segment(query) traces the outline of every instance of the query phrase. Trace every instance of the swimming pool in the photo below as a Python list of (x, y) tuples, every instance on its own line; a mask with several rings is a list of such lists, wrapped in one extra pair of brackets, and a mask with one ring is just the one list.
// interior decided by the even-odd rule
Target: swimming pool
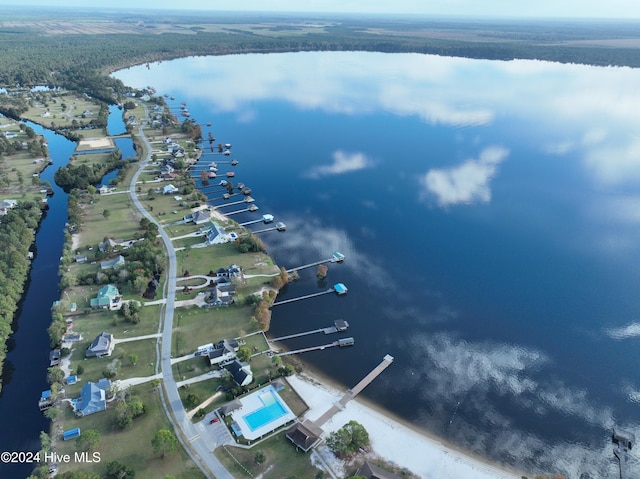
[(262, 407), (245, 416), (244, 419), (252, 431), (262, 427), (274, 420), (284, 416), (288, 412), (278, 399), (273, 391), (267, 391), (259, 396), (259, 398), (263, 404)]

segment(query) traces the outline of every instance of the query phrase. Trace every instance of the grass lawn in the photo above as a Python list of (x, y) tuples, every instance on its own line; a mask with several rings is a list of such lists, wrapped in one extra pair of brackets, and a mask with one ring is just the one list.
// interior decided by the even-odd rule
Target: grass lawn
[[(236, 478), (244, 478), (255, 477), (262, 473), (263, 479), (279, 479), (292, 477), (303, 478), (313, 478), (320, 471), (311, 462), (308, 453), (297, 451), (293, 444), (286, 437), (284, 431), (248, 449), (244, 449), (236, 447), (222, 447), (215, 450), (215, 455)], [(265, 461), (257, 465), (255, 459), (258, 452), (264, 453)]]
[(173, 357), (180, 357), (194, 352), (200, 345), (217, 342), (223, 339), (241, 336), (252, 330), (250, 319), (251, 313), (251, 307), (236, 304), (227, 307), (211, 308), (190, 307), (177, 309), (174, 316), (174, 329), (172, 351)]
[[(99, 464), (81, 464), (73, 461), (61, 467), (61, 472), (80, 469), (91, 470), (103, 476), (106, 472), (106, 466), (111, 460), (116, 460), (133, 468), (138, 479), (155, 479), (172, 475), (177, 479), (198, 479), (205, 478), (180, 447), (178, 451), (163, 458), (153, 453), (151, 441), (155, 433), (160, 429), (172, 429), (164, 416), (158, 391), (153, 391), (152, 386), (147, 383), (131, 389), (133, 396), (139, 398), (147, 406), (147, 411), (143, 416), (136, 419), (131, 427), (123, 431), (115, 429), (115, 410), (114, 403), (109, 403), (107, 411), (80, 418), (74, 416), (70, 407), (66, 407), (52, 428), (59, 434), (63, 431), (78, 427), (83, 431), (90, 429), (99, 429), (101, 436), (100, 442), (96, 449), (102, 456)], [(55, 444), (58, 454), (74, 454), (76, 447), (75, 441), (59, 441)]]
[[(89, 252), (81, 248), (95, 247), (107, 237), (124, 240), (133, 239), (136, 234), (141, 234), (139, 223), (142, 216), (134, 210), (128, 194), (124, 192), (102, 195), (95, 195), (93, 203), (89, 202), (83, 204), (84, 222), (80, 235), (81, 252), (90, 256)], [(105, 219), (103, 212), (109, 210), (109, 219)], [(125, 191), (123, 187), (115, 191)]]
[[(49, 126), (53, 123), (58, 127), (71, 127), (74, 120), (76, 121), (78, 126), (89, 125), (90, 121), (97, 118), (101, 107), (93, 101), (70, 92), (43, 92), (33, 95), (36, 99), (33, 104), (26, 113), (21, 115), (25, 118), (39, 124)], [(97, 129), (93, 129), (86, 132), (81, 132), (87, 137), (98, 137), (102, 135), (101, 130)]]

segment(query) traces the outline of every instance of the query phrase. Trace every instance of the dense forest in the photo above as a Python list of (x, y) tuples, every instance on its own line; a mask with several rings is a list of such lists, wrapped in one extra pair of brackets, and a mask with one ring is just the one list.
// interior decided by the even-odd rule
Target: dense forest
[[(173, 18), (171, 24), (193, 24), (177, 34), (175, 28), (167, 33), (158, 33), (158, 28), (170, 22), (165, 17), (149, 15), (131, 18), (118, 18), (119, 25), (145, 22), (146, 27), (137, 33), (108, 34), (98, 33), (53, 34), (18, 25), (0, 29), (0, 85), (9, 86), (54, 85), (89, 94), (95, 98), (110, 103), (128, 88), (104, 73), (132, 65), (192, 55), (218, 55), (238, 53), (325, 50), (353, 50), (397, 53), (408, 52), (475, 58), (508, 60), (517, 58), (547, 60), (561, 62), (640, 67), (640, 57), (630, 43), (619, 48), (605, 42), (612, 39), (631, 41), (638, 39), (637, 26), (632, 24), (550, 23), (481, 23), (426, 20), (392, 20), (381, 17), (317, 19), (324, 27), (299, 31), (300, 19), (240, 18), (235, 20), (215, 17)], [(245, 27), (252, 21), (257, 25), (266, 24), (260, 30)]]
[(28, 254), (30, 246), (34, 242), (35, 232), (42, 212), (34, 202), (22, 201), (15, 207), (10, 209), (7, 214), (3, 216), (0, 225), (0, 242), (3, 246), (0, 250), (0, 290), (2, 294), (0, 298), (0, 366), (4, 361), (6, 354), (6, 342), (12, 331), (12, 323), (17, 306), (23, 294), (25, 282), (30, 265)]

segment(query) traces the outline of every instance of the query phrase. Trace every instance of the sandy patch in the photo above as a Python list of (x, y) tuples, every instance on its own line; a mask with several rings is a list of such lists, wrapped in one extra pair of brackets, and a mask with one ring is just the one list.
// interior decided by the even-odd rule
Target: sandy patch
[(91, 138), (89, 139), (83, 139), (79, 141), (77, 149), (79, 150), (100, 149), (114, 148), (114, 143), (112, 139), (108, 138)]
[[(425, 479), (520, 479), (521, 475), (505, 471), (448, 447), (436, 439), (420, 433), (390, 418), (379, 411), (364, 405), (356, 400), (352, 400), (328, 422), (324, 424), (323, 429), (327, 434), (338, 429), (351, 420), (361, 423), (370, 434), (372, 454), (406, 469)], [(341, 398), (343, 392), (320, 383), (316, 379), (298, 375), (287, 378), (290, 384), (309, 406), (306, 417), (313, 420), (321, 416), (327, 409)]]
[(80, 234), (76, 233), (72, 234), (72, 248), (71, 246), (72, 251), (76, 251), (79, 248), (80, 244)]

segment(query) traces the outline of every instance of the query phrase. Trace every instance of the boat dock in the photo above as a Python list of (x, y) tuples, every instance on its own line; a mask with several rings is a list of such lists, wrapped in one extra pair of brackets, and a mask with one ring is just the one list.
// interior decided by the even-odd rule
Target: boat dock
[(345, 257), (344, 255), (336, 251), (331, 258), (326, 259), (307, 264), (286, 270), (289, 274), (297, 271), (315, 266), (322, 264), (332, 262), (330, 263), (340, 262), (340, 263), (344, 261)]
[(338, 332), (346, 331), (349, 325), (347, 321), (341, 320), (334, 321), (334, 326), (323, 328), (319, 328), (315, 330), (307, 331), (271, 339), (268, 340), (268, 342), (275, 342), (304, 336), (318, 333), (331, 334)]
[(266, 224), (273, 222), (274, 218), (274, 216), (270, 214), (264, 214), (260, 219), (249, 221), (244, 223), (240, 223), (239, 226), (246, 226), (262, 222)]
[(302, 296), (275, 302), (271, 305), (273, 306), (280, 305), (293, 302), (311, 298), (331, 293), (336, 293), (339, 295), (343, 295), (347, 293), (347, 287), (342, 283), (336, 283), (333, 287), (323, 291)]
[(310, 294), (294, 298), (284, 300), (275, 302), (272, 305), (272, 307), (275, 306), (289, 303), (302, 300), (311, 298), (335, 292), (336, 291), (332, 288), (327, 289), (327, 290), (320, 292)]
[(341, 399), (337, 403), (332, 406), (321, 416), (313, 422), (318, 427), (320, 427), (332, 418), (337, 413), (343, 409), (349, 401), (353, 399), (393, 362), (394, 358), (390, 355), (387, 354), (383, 359), (381, 363), (351, 389), (347, 390)]
[(253, 212), (258, 210), (259, 209), (257, 205), (253, 204), (247, 208), (240, 210), (229, 212), (224, 212), (225, 216), (229, 216), (245, 212)]
[(296, 354), (313, 351), (323, 350), (328, 348), (337, 347), (345, 347), (354, 345), (354, 338), (344, 338), (328, 344), (289, 351), (281, 353), (277, 353), (273, 356), (284, 356)]
[(286, 226), (282, 223), (279, 223), (275, 225), (275, 226), (259, 230), (253, 231), (254, 234), (265, 233), (265, 232), (274, 231), (278, 231), (282, 232), (286, 230)]
[(213, 206), (214, 210), (219, 208), (224, 207), (241, 204), (244, 203), (251, 203), (255, 201), (252, 197), (248, 196), (241, 200), (237, 201), (223, 204), (221, 205)]

